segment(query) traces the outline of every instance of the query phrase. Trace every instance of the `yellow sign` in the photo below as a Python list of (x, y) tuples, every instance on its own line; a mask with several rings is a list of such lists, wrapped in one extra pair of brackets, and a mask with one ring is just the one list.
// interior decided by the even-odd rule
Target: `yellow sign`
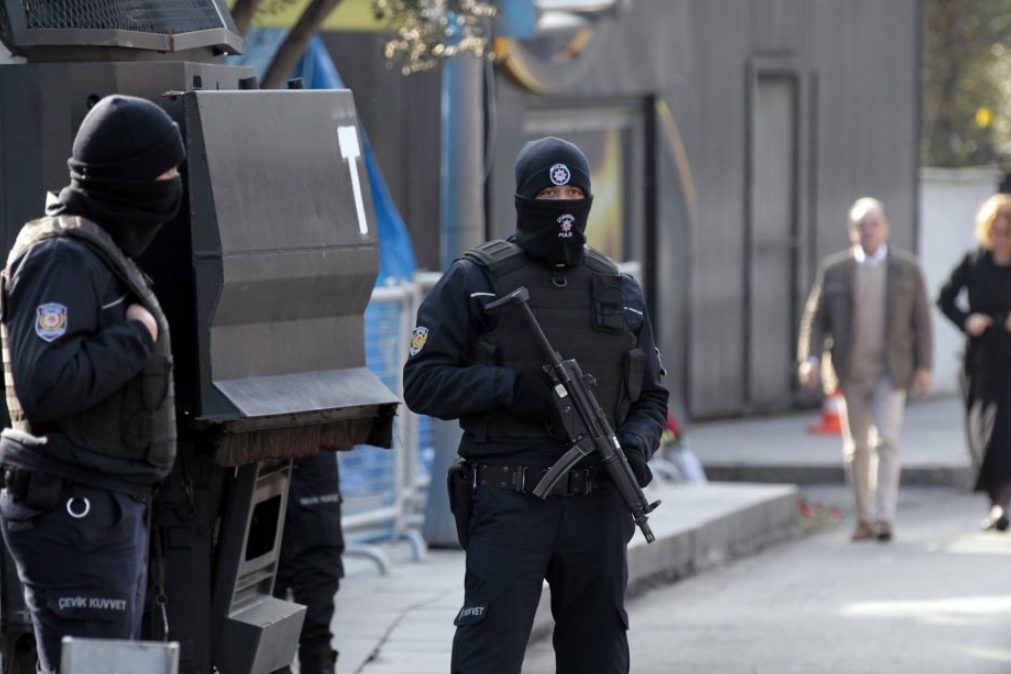
[(976, 110), (975, 117), (975, 121), (976, 125), (982, 128), (986, 128), (992, 123), (993, 115), (992, 111), (986, 107), (981, 107)]
[[(324, 21), (322, 25), (322, 30), (361, 31), (385, 31), (385, 26), (376, 20), (369, 0), (342, 0)], [(311, 0), (261, 0), (254, 17), (253, 25), (258, 27), (291, 28), (297, 21), (309, 4)], [(235, 0), (229, 0), (229, 6), (234, 5)]]

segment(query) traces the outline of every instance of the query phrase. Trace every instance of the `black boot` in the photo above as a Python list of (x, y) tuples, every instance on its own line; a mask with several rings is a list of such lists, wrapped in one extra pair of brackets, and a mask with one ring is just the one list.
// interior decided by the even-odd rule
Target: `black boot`
[(335, 674), (338, 652), (332, 649), (324, 652), (319, 652), (299, 653), (299, 668), (300, 674)]

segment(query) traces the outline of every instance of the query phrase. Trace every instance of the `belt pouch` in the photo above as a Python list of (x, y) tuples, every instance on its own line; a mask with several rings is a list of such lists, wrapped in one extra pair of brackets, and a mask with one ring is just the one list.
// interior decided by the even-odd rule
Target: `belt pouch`
[(57, 506), (62, 488), (62, 479), (41, 473), (32, 472), (29, 476), (24, 496), (24, 503), (31, 507), (46, 511), (51, 511)]

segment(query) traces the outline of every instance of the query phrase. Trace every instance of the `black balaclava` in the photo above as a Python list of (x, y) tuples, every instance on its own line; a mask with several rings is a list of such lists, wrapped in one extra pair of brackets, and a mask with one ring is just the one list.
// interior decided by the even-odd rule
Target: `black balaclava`
[[(590, 174), (587, 160), (578, 147), (567, 141), (554, 137), (546, 137), (526, 143), (518, 154), (515, 165), (517, 220), (515, 242), (529, 255), (545, 262), (553, 268), (564, 268), (578, 265), (584, 257), (585, 231), (592, 200), (590, 189)], [(579, 200), (551, 200), (535, 198), (545, 187), (571, 185), (579, 187), (586, 197)]]
[(176, 215), (182, 202), (183, 188), (180, 176), (160, 181), (155, 179), (185, 160), (185, 150), (178, 126), (162, 108), (147, 100), (129, 96), (113, 95), (101, 99), (86, 115), (75, 138), (69, 164), (71, 182), (46, 209), (48, 215), (72, 215), (84, 217), (103, 228), (127, 256), (137, 257), (148, 247), (160, 227)]

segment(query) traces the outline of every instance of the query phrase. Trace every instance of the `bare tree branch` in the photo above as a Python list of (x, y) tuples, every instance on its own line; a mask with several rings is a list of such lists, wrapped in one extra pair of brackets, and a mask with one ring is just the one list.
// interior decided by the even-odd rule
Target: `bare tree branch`
[(312, 38), (320, 29), (323, 22), (342, 0), (312, 0), (297, 22), (288, 33), (263, 77), (262, 88), (276, 88), (281, 86), (287, 79)]
[(240, 35), (244, 35), (251, 24), (254, 15), (258, 7), (261, 3), (261, 0), (236, 0), (231, 12), (238, 31)]

